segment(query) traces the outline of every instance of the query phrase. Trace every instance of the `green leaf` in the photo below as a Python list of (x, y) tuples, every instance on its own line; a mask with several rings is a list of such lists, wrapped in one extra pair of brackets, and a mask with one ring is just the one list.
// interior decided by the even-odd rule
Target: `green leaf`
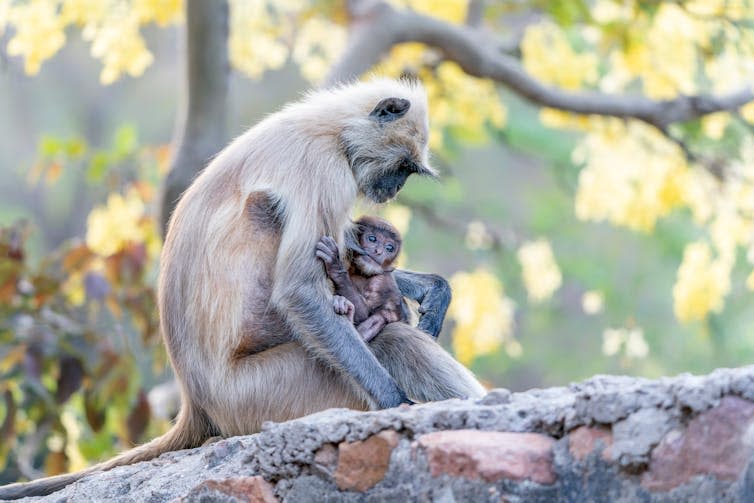
[(86, 181), (93, 184), (101, 182), (105, 174), (110, 163), (110, 159), (107, 153), (103, 152), (96, 152), (91, 158), (86, 174)]
[(47, 158), (53, 157), (57, 155), (63, 148), (62, 142), (57, 138), (47, 135), (43, 135), (39, 142), (38, 149), (40, 156)]
[(81, 138), (74, 138), (65, 143), (65, 153), (70, 157), (74, 159), (81, 158), (86, 153), (87, 147), (85, 141)]
[(115, 132), (113, 148), (114, 153), (118, 158), (122, 158), (132, 154), (136, 149), (138, 145), (137, 133), (136, 129), (133, 125), (127, 124), (122, 126)]

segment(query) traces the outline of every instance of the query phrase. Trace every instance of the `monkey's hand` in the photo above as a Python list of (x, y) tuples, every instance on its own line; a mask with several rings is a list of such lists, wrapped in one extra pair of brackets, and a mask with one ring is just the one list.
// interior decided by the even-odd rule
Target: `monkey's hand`
[(446, 312), (451, 301), (451, 291), (448, 282), (443, 278), (434, 274), (425, 274), (402, 270), (395, 270), (392, 274), (397, 283), (402, 295), (420, 303), (419, 311), (420, 317), (418, 327), (436, 339), (441, 330)]
[(324, 262), (326, 272), (329, 278), (334, 281), (347, 273), (345, 266), (339, 255), (337, 244), (333, 238), (329, 236), (325, 236), (320, 239), (316, 246), (316, 256)]
[(354, 313), (355, 311), (354, 304), (346, 298), (339, 295), (333, 296), (333, 307), (335, 312), (340, 315), (346, 315), (352, 324), (354, 321)]

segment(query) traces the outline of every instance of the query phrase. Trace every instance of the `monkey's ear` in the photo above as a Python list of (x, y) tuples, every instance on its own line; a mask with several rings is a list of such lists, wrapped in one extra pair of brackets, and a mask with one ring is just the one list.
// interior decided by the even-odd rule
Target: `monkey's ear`
[(394, 97), (390, 97), (380, 101), (369, 115), (377, 120), (381, 123), (389, 122), (397, 119), (405, 115), (409, 109), (411, 105), (410, 101), (405, 99)]

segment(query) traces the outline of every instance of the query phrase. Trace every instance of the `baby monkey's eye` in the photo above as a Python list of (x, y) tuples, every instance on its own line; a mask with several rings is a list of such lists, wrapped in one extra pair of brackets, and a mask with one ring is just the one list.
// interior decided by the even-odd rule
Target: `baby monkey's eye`
[(368, 237), (368, 241), (372, 242), (376, 242), (376, 237), (373, 235), (369, 235)]
[(385, 248), (389, 253), (392, 253), (395, 249), (393, 245), (388, 244)]

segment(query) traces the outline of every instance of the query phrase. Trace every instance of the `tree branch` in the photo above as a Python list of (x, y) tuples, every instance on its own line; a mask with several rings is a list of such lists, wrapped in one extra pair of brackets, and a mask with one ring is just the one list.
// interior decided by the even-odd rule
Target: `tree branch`
[(166, 230), (168, 220), (178, 199), (211, 158), (223, 147), (226, 141), (226, 109), (229, 69), (227, 42), (229, 33), (228, 20), (228, 5), (226, 1), (188, 0), (186, 4), (186, 19), (187, 91), (186, 100), (176, 123), (176, 148), (169, 173), (165, 181), (162, 197), (161, 220), (163, 236)]
[(489, 78), (506, 86), (521, 96), (538, 105), (585, 115), (598, 115), (638, 119), (662, 129), (673, 123), (683, 122), (716, 112), (736, 110), (754, 99), (754, 92), (750, 84), (735, 93), (719, 96), (681, 96), (674, 99), (657, 101), (638, 95), (610, 95), (597, 92), (569, 92), (543, 83), (527, 73), (518, 60), (499, 50), (499, 44), (492, 42), (485, 32), (477, 28), (452, 24), (408, 10), (396, 10), (384, 1), (370, 0), (352, 0), (349, 4), (353, 25), (350, 44), (340, 60), (333, 68), (327, 80), (328, 85), (355, 79), (379, 61), (393, 45), (405, 42), (420, 42), (440, 50), (446, 58), (459, 64), (467, 74), (479, 77)]

